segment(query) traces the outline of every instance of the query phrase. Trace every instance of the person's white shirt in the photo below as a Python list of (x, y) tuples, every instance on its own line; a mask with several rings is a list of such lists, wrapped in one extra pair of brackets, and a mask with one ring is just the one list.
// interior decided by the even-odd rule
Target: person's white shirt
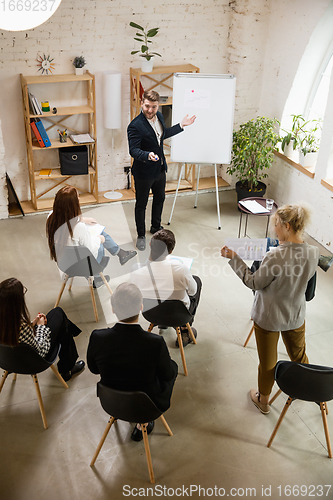
[(84, 246), (89, 249), (95, 258), (97, 258), (99, 248), (101, 244), (101, 239), (97, 236), (91, 234), (87, 226), (84, 222), (78, 222), (73, 229), (73, 238), (69, 235), (67, 244), (70, 246)]
[(153, 299), (158, 299), (156, 292), (156, 287), (160, 300), (181, 300), (189, 309), (190, 303), (189, 296), (195, 295), (197, 288), (197, 284), (192, 275), (188, 267), (175, 258), (168, 257), (161, 261), (149, 261), (145, 264), (137, 264), (132, 268), (131, 277), (131, 281), (138, 286), (144, 298)]

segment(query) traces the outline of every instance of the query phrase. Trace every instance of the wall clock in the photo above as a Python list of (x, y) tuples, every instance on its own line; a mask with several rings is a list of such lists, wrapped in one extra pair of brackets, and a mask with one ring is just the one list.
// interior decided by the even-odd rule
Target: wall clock
[(54, 67), (54, 58), (51, 59), (51, 57), (52, 56), (43, 54), (43, 57), (39, 55), (37, 56), (37, 60), (39, 68), (38, 71), (41, 71), (43, 75), (43, 73), (48, 74), (53, 72), (55, 68)]

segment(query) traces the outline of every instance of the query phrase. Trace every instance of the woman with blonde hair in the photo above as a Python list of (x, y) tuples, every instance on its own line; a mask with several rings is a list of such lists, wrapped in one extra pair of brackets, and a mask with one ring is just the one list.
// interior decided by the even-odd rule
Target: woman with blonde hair
[(299, 204), (281, 206), (272, 217), (276, 235), (279, 241), (279, 246), (272, 248), (265, 256), (258, 270), (253, 273), (235, 252), (226, 246), (221, 249), (221, 255), (230, 259), (229, 264), (246, 286), (255, 291), (255, 296), (251, 314), (254, 324), (259, 361), (258, 374), (258, 390), (251, 389), (250, 394), (251, 400), (260, 411), (265, 414), (269, 413), (269, 398), (274, 382), (274, 371), (277, 360), (277, 347), (280, 331), (290, 359), (295, 362), (308, 363), (308, 359), (305, 351), (305, 320), (306, 304), (305, 293), (309, 279), (315, 274), (319, 256), (319, 249), (305, 242), (303, 236), (304, 230), (310, 219), (310, 212), (308, 208)]
[[(121, 249), (117, 243), (104, 231), (98, 235), (92, 235), (86, 225), (92, 225), (97, 223), (93, 218), (87, 218), (82, 216), (77, 189), (72, 186), (65, 186), (56, 193), (53, 206), (53, 210), (47, 220), (46, 229), (51, 258), (57, 262), (60, 258), (66, 246), (70, 245), (87, 247), (99, 263), (104, 255), (104, 248), (108, 250), (111, 255), (118, 257), (121, 266), (136, 255), (137, 251), (128, 251)], [(103, 282), (99, 276), (94, 277), (94, 287), (100, 286)], [(105, 279), (109, 280), (108, 275)]]
[(31, 321), (30, 315), (25, 300), (25, 294), (27, 290), (19, 280), (15, 278), (10, 278), (0, 282), (0, 344), (11, 346), (16, 346), (22, 343), (27, 344), (34, 348), (41, 357), (45, 358), (55, 344), (61, 344), (59, 355), (58, 369), (65, 381), (70, 380), (73, 375), (78, 374), (83, 370), (85, 365), (84, 361), (77, 361), (78, 355), (74, 339), (81, 331), (76, 325), (69, 320), (63, 310), (59, 307), (52, 309), (47, 315), (40, 313)]

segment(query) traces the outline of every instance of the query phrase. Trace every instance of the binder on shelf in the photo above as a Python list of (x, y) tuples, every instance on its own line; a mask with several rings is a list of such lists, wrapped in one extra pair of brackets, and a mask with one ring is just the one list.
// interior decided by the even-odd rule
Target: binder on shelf
[(35, 122), (32, 120), (31, 119), (30, 123), (32, 130), (37, 140), (40, 147), (45, 147), (45, 146), (44, 142), (40, 134)]
[(45, 145), (45, 147), (49, 147), (51, 146), (51, 142), (48, 136), (43, 124), (41, 120), (37, 118), (36, 120), (35, 118), (35, 123), (38, 130)]

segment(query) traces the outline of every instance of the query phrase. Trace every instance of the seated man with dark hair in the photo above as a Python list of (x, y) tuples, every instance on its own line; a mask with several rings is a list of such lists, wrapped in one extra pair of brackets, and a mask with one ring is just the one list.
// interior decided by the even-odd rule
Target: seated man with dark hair
[[(170, 407), (170, 400), (175, 380), (178, 373), (178, 366), (171, 358), (164, 339), (158, 335), (146, 332), (138, 323), (139, 314), (142, 309), (143, 300), (141, 292), (134, 283), (123, 283), (116, 288), (111, 298), (112, 309), (119, 321), (112, 327), (93, 331), (90, 338), (87, 354), (88, 366), (92, 373), (101, 375), (101, 383), (116, 390), (129, 391), (141, 391), (146, 393), (163, 413)], [(142, 438), (142, 432), (138, 424), (132, 432), (132, 439), (139, 442)], [(148, 426), (148, 434), (152, 431), (155, 422), (150, 422)]]
[[(187, 266), (178, 259), (169, 257), (174, 250), (176, 241), (174, 233), (166, 229), (161, 229), (153, 235), (150, 244), (151, 250), (149, 259), (146, 264), (142, 265), (138, 264), (133, 266), (131, 276), (131, 281), (136, 284), (141, 291), (144, 298), (162, 300), (179, 300), (183, 302), (191, 314), (194, 316), (196, 312), (201, 294), (202, 282), (198, 276), (193, 276)], [(184, 347), (192, 341), (186, 326), (182, 326), (181, 331)], [(195, 338), (198, 335), (196, 329), (192, 327)], [(178, 348), (178, 339), (175, 344)]]

